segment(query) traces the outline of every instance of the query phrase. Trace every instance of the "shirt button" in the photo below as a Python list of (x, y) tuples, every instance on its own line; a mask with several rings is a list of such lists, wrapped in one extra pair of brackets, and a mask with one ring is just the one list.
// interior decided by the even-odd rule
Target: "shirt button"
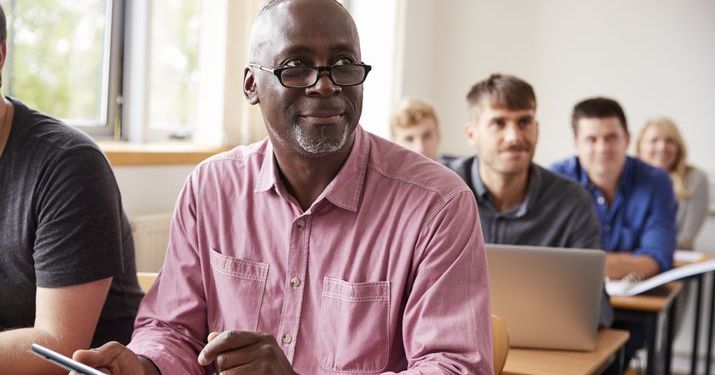
[(609, 225), (605, 225), (604, 227), (604, 231), (609, 232), (611, 231), (611, 226)]
[(301, 220), (296, 223), (297, 228), (300, 230), (304, 229), (305, 225), (305, 222)]
[(301, 285), (301, 280), (297, 277), (293, 277), (290, 281), (290, 283), (292, 287), (297, 288)]
[(603, 205), (605, 202), (605, 201), (604, 197), (600, 196), (597, 198), (597, 202), (599, 205)]
[(284, 334), (282, 337), (282, 342), (285, 344), (290, 344), (292, 341), (292, 336), (289, 334)]

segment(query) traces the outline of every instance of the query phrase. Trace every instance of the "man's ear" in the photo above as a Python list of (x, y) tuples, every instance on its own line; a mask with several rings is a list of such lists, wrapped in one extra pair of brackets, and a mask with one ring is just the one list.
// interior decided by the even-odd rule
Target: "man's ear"
[(250, 68), (246, 67), (244, 71), (243, 92), (249, 104), (254, 105), (259, 103), (254, 73)]
[(473, 125), (471, 121), (468, 121), (465, 125), (465, 136), (467, 141), (471, 146), (476, 147), (477, 145), (477, 135)]
[(7, 40), (0, 42), (0, 69), (1, 71), (4, 67), (6, 61), (7, 53)]

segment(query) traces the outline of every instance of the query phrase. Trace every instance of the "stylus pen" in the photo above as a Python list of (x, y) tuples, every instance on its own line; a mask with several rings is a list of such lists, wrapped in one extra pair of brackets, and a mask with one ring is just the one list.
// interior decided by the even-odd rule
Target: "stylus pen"
[(32, 343), (31, 352), (61, 367), (70, 371), (74, 371), (80, 374), (87, 375), (106, 375), (106, 374), (79, 362), (73, 360), (63, 355), (37, 344)]

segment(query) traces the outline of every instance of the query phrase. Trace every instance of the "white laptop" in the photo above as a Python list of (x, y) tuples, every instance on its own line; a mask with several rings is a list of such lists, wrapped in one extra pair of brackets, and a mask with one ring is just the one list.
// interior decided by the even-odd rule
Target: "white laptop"
[(603, 286), (605, 252), (599, 250), (487, 244), (487, 251), (492, 311), (504, 319), (508, 330), (511, 346), (546, 349), (580, 350), (589, 351), (595, 348)]

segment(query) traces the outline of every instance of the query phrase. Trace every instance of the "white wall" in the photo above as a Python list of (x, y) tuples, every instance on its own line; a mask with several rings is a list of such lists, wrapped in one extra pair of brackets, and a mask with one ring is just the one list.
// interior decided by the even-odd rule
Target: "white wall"
[(512, 73), (525, 79), (536, 89), (541, 133), (536, 159), (539, 163), (547, 163), (571, 154), (572, 144), (569, 117), (574, 103), (588, 96), (605, 95), (615, 98), (624, 106), (633, 132), (649, 116), (660, 114), (672, 116), (681, 126), (689, 146), (692, 160), (715, 176), (715, 150), (710, 146), (715, 137), (715, 113), (712, 109), (715, 95), (715, 2), (708, 0), (667, 1), (663, 0), (596, 0), (580, 1), (544, 0), (504, 0), (498, 1), (452, 0), (446, 3), (427, 0), (407, 0), (404, 67), (400, 94), (421, 96), (435, 103), (445, 129), (444, 151), (464, 155), (473, 153), (463, 138), (463, 125), (466, 119), (465, 95), (471, 85), (494, 72)]
[(122, 201), (125, 211), (130, 218), (141, 215), (173, 212), (175, 202), (185, 179), (195, 166), (191, 165), (173, 166), (129, 167), (115, 167), (114, 171), (122, 197)]

